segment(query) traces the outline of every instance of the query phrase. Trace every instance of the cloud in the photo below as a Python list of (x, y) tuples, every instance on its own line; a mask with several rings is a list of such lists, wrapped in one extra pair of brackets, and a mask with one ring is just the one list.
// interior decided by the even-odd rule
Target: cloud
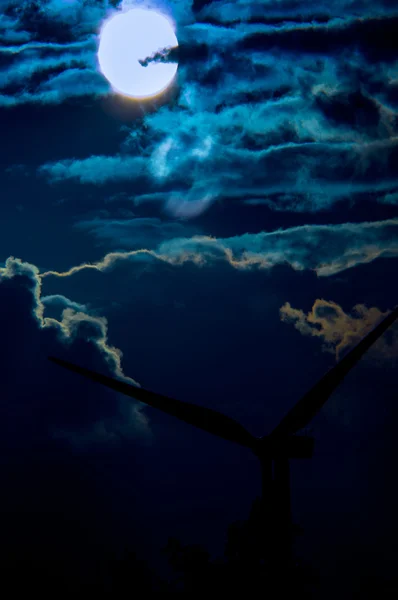
[[(97, 55), (98, 36), (102, 23), (120, 9), (128, 10), (128, 3), (103, 0), (96, 2), (80, 0), (2, 0), (1, 8), (8, 13), (0, 16), (0, 54), (4, 59), (5, 68), (0, 73), (0, 107), (11, 107), (26, 104), (59, 104), (70, 98), (85, 96), (105, 96), (112, 93), (111, 87), (99, 71), (97, 64)], [(182, 18), (185, 11), (175, 3), (175, 10)], [(141, 2), (140, 4), (155, 5), (155, 2)]]
[[(358, 110), (339, 118), (343, 112), (339, 105), (355, 106), (350, 96), (352, 86), (341, 84), (339, 92), (329, 93), (320, 85), (330, 73), (326, 62), (323, 70), (314, 74), (306, 72), (307, 64), (296, 68), (296, 76), (304, 79), (295, 81), (288, 72), (290, 62), (280, 60), (278, 66), (270, 56), (253, 67), (260, 77), (252, 82), (248, 74), (230, 74), (227, 70), (220, 74), (221, 81), (220, 90), (204, 96), (200, 86), (187, 81), (183, 84), (177, 108), (164, 106), (155, 113), (144, 116), (145, 138), (141, 134), (137, 147), (137, 127), (133, 128), (123, 145), (124, 153), (114, 156), (94, 156), (84, 159), (68, 159), (42, 165), (39, 172), (51, 181), (75, 180), (81, 183), (98, 184), (127, 180), (135, 183), (136, 192), (132, 200), (137, 204), (157, 200), (164, 204), (168, 212), (175, 216), (195, 216), (205, 210), (217, 199), (240, 199), (244, 202), (268, 204), (274, 210), (314, 212), (329, 208), (337, 201), (351, 198), (355, 200), (367, 194), (382, 202), (386, 193), (396, 193), (398, 182), (392, 166), (398, 157), (397, 130), (385, 106), (367, 94), (361, 96), (363, 119), (361, 124)], [(261, 99), (256, 102), (244, 101), (248, 89), (253, 89), (258, 85)], [(288, 86), (281, 98), (274, 99), (275, 87)], [(152, 191), (139, 192), (143, 180)]]
[[(107, 320), (103, 317), (90, 315), (86, 308), (58, 294), (41, 299), (41, 281), (37, 267), (10, 256), (6, 261), (5, 267), (0, 269), (0, 316), (2, 335), (2, 342), (0, 362), (2, 366), (2, 437), (14, 444), (27, 444), (38, 436), (44, 440), (62, 438), (83, 447), (100, 442), (112, 443), (121, 438), (148, 437), (147, 422), (142, 412), (142, 405), (137, 405), (101, 386), (95, 389), (82, 379), (72, 378), (68, 372), (58, 369), (46, 359), (48, 355), (54, 355), (119, 378), (135, 385), (140, 385), (122, 372), (122, 352), (108, 341)], [(45, 316), (46, 307), (60, 305), (63, 313), (59, 320)]]
[[(280, 309), (281, 320), (288, 323), (293, 323), (295, 328), (303, 335), (316, 337), (323, 341), (322, 350), (335, 354), (337, 360), (355, 345), (381, 321), (391, 310), (382, 311), (376, 307), (367, 307), (363, 304), (356, 304), (350, 313), (346, 313), (341, 306), (334, 302), (321, 299), (317, 299), (314, 303), (312, 309), (306, 314), (303, 310), (293, 308), (288, 301)], [(389, 359), (396, 360), (398, 356), (398, 327), (396, 323), (391, 327), (391, 331), (382, 336), (369, 351), (368, 358), (375, 364)]]
[[(0, 13), (0, 40), (3, 42), (12, 44), (15, 43), (22, 43), (27, 41), (31, 38), (28, 32), (20, 29), (19, 26), (18, 19), (10, 17), (3, 13)], [(0, 8), (4, 8), (1, 4)]]
[(77, 312), (88, 312), (88, 306), (83, 304), (78, 303), (71, 300), (60, 294), (53, 294), (55, 295), (42, 296), (40, 300), (42, 304), (46, 307), (52, 306), (59, 307), (63, 309), (68, 308), (72, 309)]
[(0, 89), (6, 88), (12, 85), (21, 84), (25, 84), (38, 73), (49, 73), (50, 78), (56, 69), (62, 72), (69, 68), (91, 66), (91, 53), (87, 51), (92, 44), (90, 39), (90, 44), (71, 44), (63, 48), (64, 52), (59, 52), (61, 45), (51, 44), (52, 55), (38, 59), (37, 55), (37, 51), (43, 48), (43, 44), (29, 44), (14, 48), (9, 47), (0, 49), (0, 55), (6, 56), (16, 56), (26, 50), (27, 57), (16, 62), (0, 73)]
[[(330, 207), (338, 200), (372, 192), (375, 198), (383, 202), (386, 192), (398, 188), (391, 166), (398, 156), (398, 137), (378, 143), (358, 144), (347, 142), (335, 143), (294, 142), (272, 145), (265, 149), (251, 150), (243, 147), (237, 148), (232, 144), (227, 150), (209, 135), (187, 148), (187, 143), (176, 140), (174, 135), (161, 143), (150, 156), (142, 155), (96, 156), (78, 160), (69, 159), (43, 165), (38, 172), (54, 182), (70, 180), (99, 185), (112, 181), (131, 180), (138, 184), (144, 181), (155, 186), (155, 191), (135, 194), (132, 201), (137, 205), (150, 201), (162, 201), (169, 212), (176, 216), (195, 216), (201, 213), (217, 198), (240, 198), (247, 203), (264, 203), (276, 210), (288, 210), (314, 212)], [(348, 180), (342, 183), (338, 176), (343, 165)], [(373, 175), (372, 169), (377, 165), (378, 176)], [(244, 137), (244, 126), (238, 135)], [(234, 122), (232, 115), (226, 120)]]
[(64, 272), (60, 272), (53, 270), (40, 273), (41, 278), (51, 276), (66, 277), (84, 270), (106, 271), (115, 267), (118, 262), (139, 258), (145, 260), (157, 260), (176, 266), (189, 262), (201, 266), (215, 264), (219, 261), (225, 262), (237, 269), (268, 269), (281, 264), (288, 264), (295, 270), (313, 270), (320, 276), (331, 276), (358, 265), (368, 263), (380, 257), (398, 257), (397, 231), (398, 219), (391, 219), (385, 221), (357, 223), (347, 223), (339, 225), (307, 225), (271, 232), (249, 233), (228, 238), (218, 238), (197, 235), (190, 238), (176, 238), (162, 242), (156, 249), (143, 248), (124, 252), (111, 252), (95, 263), (83, 263)]
[(380, 201), (386, 204), (398, 205), (398, 192), (394, 192), (396, 193), (386, 194)]
[(195, 228), (186, 225), (179, 222), (173, 222), (163, 221), (158, 218), (149, 218), (105, 219), (95, 218), (81, 221), (75, 224), (75, 228), (81, 230), (86, 231), (91, 235), (104, 244), (112, 244), (121, 247), (137, 248), (150, 247), (156, 248), (163, 241), (169, 239), (195, 232)]
[(3, 42), (0, 48), (0, 56), (4, 67), (0, 72), (0, 107), (11, 107), (28, 103), (49, 104), (58, 104), (67, 99), (75, 97), (103, 95), (109, 93), (109, 85), (98, 71), (96, 62), (97, 30), (105, 15), (114, 10), (109, 2), (105, 1), (96, 4), (79, 0), (44, 0), (36, 2), (6, 0), (3, 4), (9, 15), (0, 18), (0, 38)]
[(89, 183), (99, 185), (109, 181), (118, 181), (142, 177), (145, 172), (145, 162), (144, 158), (138, 156), (134, 157), (116, 156), (92, 156), (83, 160), (71, 160), (61, 161), (45, 165), (40, 168), (40, 173), (47, 175), (55, 182), (67, 179), (77, 179), (82, 183)]
[(322, 22), (334, 17), (348, 18), (371, 10), (376, 14), (389, 14), (394, 6), (393, 0), (380, 1), (377, 5), (371, 0), (337, 0), (332, 4), (324, 1), (318, 2), (314, 11), (314, 5), (310, 3), (306, 4), (299, 0), (263, 0), (259, 3), (255, 3), (251, 0), (236, 0), (223, 2), (203, 2), (200, 11), (201, 18), (211, 17), (216, 20), (232, 23), (248, 20), (261, 19), (265, 22), (276, 23), (279, 19), (281, 23), (300, 21), (298, 14), (309, 21), (313, 16), (315, 23)]
[[(398, 181), (393, 167), (398, 157), (396, 62), (394, 26), (397, 22), (393, 4), (346, 0), (314, 7), (291, 0), (282, 2), (186, 3), (138, 2), (142, 5), (165, 11), (175, 21), (179, 40), (179, 63), (178, 88), (175, 99), (127, 127), (127, 134), (119, 153), (113, 156), (66, 157), (58, 162), (43, 164), (39, 172), (51, 181), (73, 180), (82, 184), (101, 185), (125, 180), (134, 183), (136, 205), (151, 201), (160, 201), (171, 215), (186, 218), (197, 217), (219, 199), (238, 199), (250, 206), (264, 204), (277, 211), (316, 212), (328, 209), (340, 200), (361, 201), (362, 197), (384, 204), (398, 192)], [(44, 0), (36, 2), (6, 2), (7, 14), (0, 21), (0, 31), (22, 39), (3, 43), (0, 51), (6, 67), (0, 72), (0, 106), (11, 107), (26, 103), (61, 103), (69, 98), (108, 95), (112, 90), (98, 70), (96, 51), (100, 24), (116, 10), (132, 7), (132, 3)]]
[(98, 74), (89, 69), (75, 69), (60, 74), (53, 77), (42, 85), (38, 87), (34, 93), (24, 92), (16, 96), (0, 94), (0, 107), (12, 107), (22, 103), (26, 104), (31, 103), (38, 104), (59, 103), (69, 98), (100, 94), (104, 91), (104, 85), (102, 81), (98, 81)]

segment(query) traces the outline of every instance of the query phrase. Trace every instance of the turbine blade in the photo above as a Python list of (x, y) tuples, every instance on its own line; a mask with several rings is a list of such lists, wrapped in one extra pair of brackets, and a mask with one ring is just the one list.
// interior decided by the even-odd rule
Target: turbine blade
[(344, 357), (340, 360), (338, 364), (326, 373), (310, 391), (300, 399), (297, 403), (287, 414), (269, 436), (283, 436), (293, 434), (307, 425), (319, 411), (336, 388), (342, 381), (347, 374), (355, 365), (363, 355), (394, 322), (398, 316), (398, 306), (390, 313)]
[(131, 397), (160, 410), (196, 427), (222, 438), (252, 449), (257, 439), (235, 420), (215, 410), (169, 398), (144, 389), (95, 372), (58, 358), (49, 356), (49, 360), (65, 368), (80, 374), (87, 378), (106, 386), (118, 392)]

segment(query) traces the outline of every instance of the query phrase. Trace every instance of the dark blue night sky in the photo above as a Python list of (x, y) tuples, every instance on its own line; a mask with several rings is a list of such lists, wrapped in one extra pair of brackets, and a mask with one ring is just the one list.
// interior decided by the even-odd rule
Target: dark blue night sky
[[(0, 0), (0, 278), (1, 544), (12, 552), (45, 550), (80, 564), (87, 553), (135, 545), (152, 566), (161, 569), (160, 550), (170, 536), (206, 546), (214, 557), (222, 553), (228, 523), (245, 519), (261, 486), (257, 462), (251, 453), (60, 369), (46, 359), (54, 355), (176, 398), (214, 408), (235, 418), (257, 436), (270, 432), (294, 403), (398, 303), (398, 10), (396, 0), (340, 0), (316, 3), (294, 0), (169, 0)], [(350, 597), (366, 577), (392, 578), (398, 558), (396, 461), (398, 325), (394, 325), (362, 359), (311, 424), (316, 443), (312, 461), (291, 461), (294, 520), (303, 526), (300, 553), (322, 572), (322, 597)], [(96, 57), (100, 27), (115, 12), (138, 6), (157, 10), (173, 20), (179, 43), (177, 77), (171, 87), (155, 100), (137, 101), (117, 96), (99, 70)]]

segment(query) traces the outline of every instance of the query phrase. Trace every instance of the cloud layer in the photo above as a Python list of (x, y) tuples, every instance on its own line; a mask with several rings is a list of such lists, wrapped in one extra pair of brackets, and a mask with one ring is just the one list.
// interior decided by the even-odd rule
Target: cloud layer
[(397, 231), (398, 219), (392, 219), (387, 221), (356, 223), (346, 223), (341, 225), (305, 226), (271, 232), (249, 233), (229, 238), (215, 238), (207, 236), (194, 236), (190, 238), (175, 238), (160, 243), (157, 248), (142, 248), (129, 251), (109, 252), (100, 261), (93, 263), (83, 263), (63, 272), (53, 270), (40, 273), (41, 277), (55, 276), (66, 277), (85, 270), (106, 271), (113, 268), (120, 261), (133, 260), (137, 258), (150, 260), (155, 259), (173, 265), (181, 265), (187, 262), (191, 262), (199, 266), (215, 264), (219, 261), (225, 262), (237, 269), (248, 269), (252, 268), (269, 269), (277, 265), (287, 264), (296, 270), (313, 270), (320, 276), (330, 276), (359, 265), (369, 263), (380, 257), (389, 258), (398, 257)]
[[(178, 88), (175, 99), (127, 127), (126, 138), (119, 154), (68, 158), (43, 165), (40, 172), (51, 181), (71, 180), (96, 185), (120, 181), (132, 182), (134, 203), (161, 202), (173, 216), (192, 218), (203, 212), (216, 200), (237, 200), (250, 205), (264, 204), (277, 211), (318, 212), (342, 200), (360, 201), (364, 196), (380, 203), (395, 204), (398, 184), (393, 166), (398, 160), (397, 42), (394, 34), (398, 19), (393, 3), (344, 0), (317, 6), (289, 1), (263, 2), (242, 1), (231, 3), (174, 2), (165, 6), (160, 2), (138, 2), (165, 12), (175, 21), (180, 46)], [(110, 87), (98, 70), (96, 53), (100, 24), (116, 10), (125, 10), (138, 3), (43, 0), (36, 2), (3, 0), (5, 11), (0, 23), (0, 56), (5, 67), (0, 70), (0, 106), (9, 107), (29, 103), (61, 103), (70, 98), (109, 96)]]

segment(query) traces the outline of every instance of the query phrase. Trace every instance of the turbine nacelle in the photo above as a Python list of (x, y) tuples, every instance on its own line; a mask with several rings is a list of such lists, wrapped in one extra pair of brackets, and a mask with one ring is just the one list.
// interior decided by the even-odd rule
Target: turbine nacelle
[(257, 439), (252, 452), (261, 459), (295, 458), (301, 459), (312, 458), (314, 451), (314, 446), (315, 442), (314, 437), (294, 435), (284, 437), (269, 435)]

